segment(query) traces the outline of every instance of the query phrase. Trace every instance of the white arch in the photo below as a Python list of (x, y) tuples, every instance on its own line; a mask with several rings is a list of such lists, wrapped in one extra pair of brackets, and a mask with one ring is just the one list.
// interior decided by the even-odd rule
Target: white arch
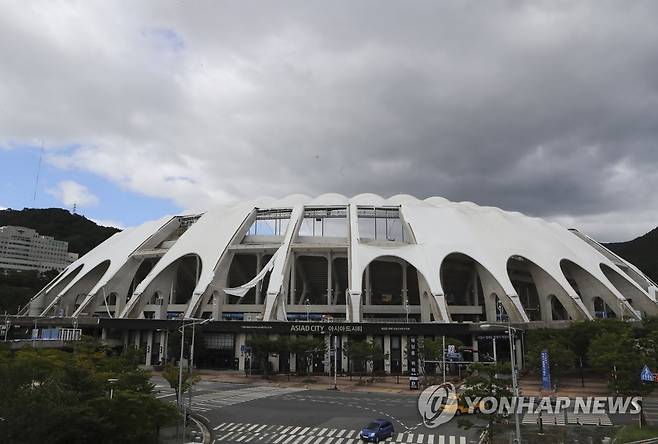
[[(234, 235), (245, 221), (255, 210), (254, 203), (245, 203), (231, 207), (221, 207), (205, 213), (192, 225), (188, 228), (170, 249), (165, 254), (141, 283), (136, 288), (133, 295), (120, 315), (122, 318), (134, 316), (139, 316), (139, 311), (134, 309), (139, 303), (141, 296), (158, 276), (162, 272), (173, 263), (184, 256), (194, 254), (198, 255), (205, 266), (200, 276), (190, 304), (194, 308), (212, 280), (215, 272), (215, 267), (231, 241)], [(186, 316), (193, 310), (187, 309)]]
[(591, 319), (591, 316), (579, 297), (564, 278), (563, 274), (559, 272), (558, 276), (563, 278), (564, 283), (560, 283), (553, 274), (550, 273), (540, 265), (522, 255), (511, 255), (508, 259), (508, 263), (515, 256), (523, 258), (526, 261), (528, 270), (537, 289), (541, 311), (541, 319), (544, 321), (551, 320), (552, 315), (549, 296), (555, 296), (565, 309), (568, 315), (573, 319)]

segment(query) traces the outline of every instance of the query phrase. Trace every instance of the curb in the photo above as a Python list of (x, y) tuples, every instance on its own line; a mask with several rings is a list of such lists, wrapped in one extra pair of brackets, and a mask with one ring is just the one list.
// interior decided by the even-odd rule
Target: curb
[(210, 428), (208, 419), (204, 417), (204, 416), (194, 412), (189, 413), (191, 419), (198, 425), (201, 430), (203, 434), (203, 444), (211, 444), (212, 440), (212, 432)]

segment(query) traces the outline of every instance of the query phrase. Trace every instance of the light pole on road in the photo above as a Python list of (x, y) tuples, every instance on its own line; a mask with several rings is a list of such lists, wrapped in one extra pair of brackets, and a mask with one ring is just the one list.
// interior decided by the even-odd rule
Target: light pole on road
[[(512, 327), (508, 316), (508, 321), (507, 325), (501, 324), (484, 324), (479, 327), (484, 329), (491, 328), (496, 328), (507, 329), (509, 339), (511, 368), (512, 368), (512, 382), (513, 394), (518, 404), (519, 400), (519, 392), (518, 388), (516, 364), (515, 353), (515, 349), (512, 332), (522, 331), (523, 330)], [(519, 443), (521, 442), (521, 435), (518, 414), (518, 410), (515, 403), (515, 411), (514, 415), (515, 419), (515, 428), (516, 436), (514, 442)]]
[[(204, 324), (212, 319), (186, 318), (188, 319), (183, 319), (183, 323), (179, 329), (181, 336), (179, 368), (178, 395), (178, 405), (183, 411), (183, 441), (185, 437), (185, 422), (187, 414), (183, 400), (183, 393), (182, 389), (183, 385), (183, 365), (184, 347), (185, 327), (191, 325), (193, 329), (190, 357), (190, 361), (188, 364), (188, 377), (192, 377), (191, 370), (191, 366), (193, 355), (195, 332), (194, 326), (197, 325)], [(190, 410), (192, 399), (191, 390), (190, 388), (189, 401)], [(186, 324), (185, 321), (192, 321)]]

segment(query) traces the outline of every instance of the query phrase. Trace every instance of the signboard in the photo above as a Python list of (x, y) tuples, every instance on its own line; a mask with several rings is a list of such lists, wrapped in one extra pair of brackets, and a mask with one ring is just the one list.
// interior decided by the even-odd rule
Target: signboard
[(251, 347), (247, 345), (244, 344), (240, 346), (240, 352), (244, 354), (245, 353), (251, 353)]
[(541, 353), (541, 358), (542, 380), (542, 388), (545, 390), (551, 390), (550, 368), (549, 357), (547, 350), (543, 350)]
[(658, 375), (656, 375), (651, 371), (647, 365), (645, 365), (642, 370), (640, 376), (640, 380), (644, 382), (655, 382), (658, 377)]
[(410, 336), (409, 339), (408, 360), (409, 378), (409, 388), (412, 390), (419, 390), (418, 367), (418, 338), (415, 336)]

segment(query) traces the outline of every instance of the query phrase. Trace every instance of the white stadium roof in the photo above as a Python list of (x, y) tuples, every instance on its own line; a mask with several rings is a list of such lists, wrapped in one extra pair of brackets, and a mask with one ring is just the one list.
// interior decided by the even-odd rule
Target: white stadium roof
[[(424, 290), (420, 309), (432, 313), (432, 321), (448, 322), (452, 321), (441, 278), (441, 266), (450, 255), (459, 254), (472, 259), (486, 297), (494, 294), (514, 322), (530, 321), (508, 272), (508, 262), (513, 258), (525, 261), (541, 299), (550, 296), (557, 298), (572, 319), (590, 319), (595, 316), (594, 299), (601, 298), (612, 312), (627, 318), (658, 314), (655, 285), (637, 269), (583, 234), (541, 219), (468, 202), (452, 202), (438, 196), (420, 200), (410, 195), (396, 195), (387, 199), (374, 194), (362, 194), (349, 198), (339, 194), (325, 194), (314, 198), (297, 194), (280, 199), (267, 198), (214, 208), (200, 215), (169, 216), (116, 234), (73, 263), (31, 301), (29, 313), (44, 316), (63, 309), (76, 316), (93, 313), (108, 304), (108, 294), (127, 294), (125, 302), (115, 302), (111, 316), (129, 318), (142, 317), (146, 306), (153, 304), (151, 293), (157, 288), (160, 293), (167, 291), (165, 281), (173, 288), (172, 268), (184, 257), (195, 257), (197, 262), (194, 290), (182, 309), (186, 317), (196, 317), (212, 296), (225, 290), (230, 259), (254, 222), (264, 210), (287, 210), (285, 229), (269, 240), (262, 236), (260, 241), (276, 251), (269, 270), (243, 280), (250, 285), (261, 285), (266, 274), (270, 276), (261, 309), (264, 320), (285, 320), (290, 300), (286, 298), (293, 246), (301, 242), (321, 247), (324, 243), (300, 235), (299, 231), (308, 209), (344, 209), (346, 230), (344, 238), (333, 243), (345, 247), (349, 275), (345, 307), (346, 319), (358, 322), (363, 318), (362, 277), (369, 263), (381, 257), (399, 258), (416, 268)], [(360, 233), (359, 212), (377, 209), (396, 211), (404, 240), (373, 239), (370, 233)], [(135, 282), (135, 276), (146, 257), (155, 264), (140, 282)]]

